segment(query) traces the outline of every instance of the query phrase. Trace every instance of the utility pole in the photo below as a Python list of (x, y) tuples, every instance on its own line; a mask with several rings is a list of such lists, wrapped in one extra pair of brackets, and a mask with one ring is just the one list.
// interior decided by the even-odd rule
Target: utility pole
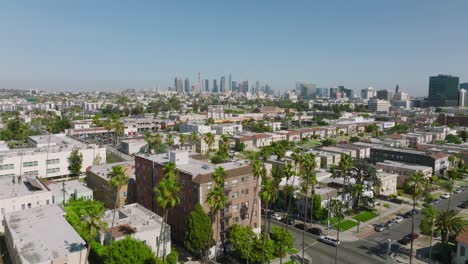
[(65, 208), (65, 200), (66, 194), (65, 185), (65, 181), (62, 181), (62, 186), (63, 200), (63, 205)]

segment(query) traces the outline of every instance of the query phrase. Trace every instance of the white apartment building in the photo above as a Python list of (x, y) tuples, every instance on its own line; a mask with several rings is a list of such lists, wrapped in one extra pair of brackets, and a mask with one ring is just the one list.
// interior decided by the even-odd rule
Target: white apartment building
[(389, 102), (385, 100), (380, 100), (375, 98), (368, 100), (368, 108), (370, 112), (388, 112), (390, 107), (390, 103)]
[[(33, 177), (3, 176), (5, 177), (0, 177), (0, 219), (3, 219), (5, 214), (18, 211), (29, 209), (46, 205), (53, 204), (53, 195), (50, 189), (37, 178)], [(4, 233), (4, 226), (3, 223), (0, 227), (0, 233)]]
[[(135, 239), (142, 241), (151, 248), (155, 254), (157, 251), (157, 239), (159, 238), (162, 224), (162, 217), (147, 209), (137, 203), (126, 205), (123, 208), (117, 209), (117, 215), (113, 229), (112, 227), (113, 210), (107, 210), (103, 220), (108, 223), (108, 228), (105, 240), (109, 242), (109, 239), (116, 240), (124, 239), (126, 236), (130, 236)], [(166, 223), (164, 232), (165, 234), (165, 240), (161, 245), (159, 251), (159, 255), (162, 256), (164, 252), (168, 255), (171, 251), (171, 227)]]
[(196, 132), (200, 134), (205, 134), (211, 132), (212, 132), (212, 127), (201, 122), (191, 122), (189, 123), (183, 123), (179, 125), (179, 132), (182, 133), (187, 133)]
[(281, 122), (268, 122), (266, 123), (265, 124), (265, 125), (271, 127), (272, 129), (272, 131), (277, 131), (281, 130)]
[(32, 136), (28, 138), (29, 148), (4, 150), (0, 151), (0, 155), (2, 158), (0, 165), (0, 176), (39, 176), (40, 178), (61, 177), (66, 176), (70, 174), (69, 165), (69, 158), (73, 149), (76, 147), (83, 156), (82, 168), (81, 171), (85, 172), (86, 168), (90, 166), (95, 162), (104, 163), (106, 160), (106, 148), (93, 144), (84, 143), (62, 134), (55, 134), (53, 135), (48, 135)]
[(397, 192), (397, 182), (398, 174), (385, 172), (382, 170), (378, 171), (377, 172), (377, 176), (380, 180), (382, 185), (378, 186), (374, 186), (374, 190), (375, 194), (380, 195), (388, 196), (389, 195), (396, 194)]
[(391, 161), (386, 159), (384, 162), (376, 162), (376, 168), (384, 171), (385, 172), (399, 175), (397, 183), (400, 187), (411, 174), (417, 172), (421, 172), (427, 178), (431, 177), (433, 172), (432, 168), (428, 166), (419, 165), (407, 163)]
[(46, 186), (52, 191), (53, 197), (53, 204), (62, 204), (65, 198), (65, 204), (71, 198), (75, 199), (79, 199), (81, 198), (87, 200), (93, 200), (93, 191), (78, 180), (70, 180), (72, 181), (52, 182)]
[(233, 123), (234, 124), (217, 124), (211, 125), (211, 130), (217, 131), (216, 132), (216, 134), (221, 135), (233, 135), (242, 133), (243, 129), (242, 125)]
[(48, 263), (55, 264), (83, 264), (87, 263), (86, 257), (87, 253), (86, 243), (68, 222), (65, 218), (65, 213), (58, 205), (50, 205), (6, 214), (3, 222), (5, 226), (5, 236), (6, 246), (13, 264), (44, 264)]

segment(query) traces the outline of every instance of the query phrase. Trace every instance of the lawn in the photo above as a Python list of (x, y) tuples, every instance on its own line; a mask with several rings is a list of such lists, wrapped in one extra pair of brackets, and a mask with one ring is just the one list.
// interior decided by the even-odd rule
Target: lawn
[[(350, 220), (345, 220), (341, 222), (340, 221), (339, 227), (340, 225), (341, 231), (345, 231), (356, 226), (357, 226), (357, 222)], [(333, 227), (337, 228), (338, 226), (338, 224), (337, 224)]]
[[(329, 221), (330, 225), (332, 225), (332, 226), (336, 224), (338, 222), (338, 218), (334, 217), (330, 218)], [(323, 220), (322, 219), (322, 224), (327, 225), (328, 223), (327, 219)]]
[(353, 217), (353, 219), (363, 222), (366, 222), (378, 216), (379, 215), (373, 212), (368, 211), (364, 211)]
[(299, 250), (295, 248), (290, 248), (286, 250), (287, 253), (292, 254), (298, 254), (299, 252)]
[(291, 260), (284, 263), (285, 264), (296, 264), (299, 262), (293, 261), (295, 260)]

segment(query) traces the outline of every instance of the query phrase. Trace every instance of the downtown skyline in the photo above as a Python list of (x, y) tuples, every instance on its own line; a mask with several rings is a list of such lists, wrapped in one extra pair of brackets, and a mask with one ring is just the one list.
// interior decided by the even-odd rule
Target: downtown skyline
[[(236, 80), (258, 80), (262, 83), (270, 84), (276, 92), (294, 89), (296, 81), (315, 83), (319, 87), (334, 87), (343, 85), (357, 91), (372, 86), (376, 89), (392, 89), (398, 84), (402, 89), (415, 96), (427, 95), (429, 76), (444, 74), (459, 76), (462, 83), (468, 80), (466, 69), (468, 37), (462, 33), (468, 20), (463, 11), (468, 8), (468, 3), (461, 1), (446, 3), (426, 0), (422, 6), (419, 2), (395, 1), (388, 3), (374, 3), (370, 1), (359, 1), (355, 3), (339, 3), (335, 1), (324, 3), (265, 1), (253, 3), (238, 1), (218, 7), (214, 1), (181, 4), (144, 1), (135, 4), (105, 1), (97, 3), (86, 1), (65, 4), (59, 1), (27, 2), (20, 3), (12, 1), (5, 3), (0, 11), (0, 30), (3, 34), (0, 52), (0, 88), (35, 89), (58, 91), (71, 90), (119, 90), (129, 88), (142, 89), (165, 88), (172, 86), (174, 76), (190, 77), (191, 84), (196, 83), (198, 71), (204, 79), (218, 79), (231, 73)], [(173, 13), (174, 9), (178, 11), (175, 20)]]

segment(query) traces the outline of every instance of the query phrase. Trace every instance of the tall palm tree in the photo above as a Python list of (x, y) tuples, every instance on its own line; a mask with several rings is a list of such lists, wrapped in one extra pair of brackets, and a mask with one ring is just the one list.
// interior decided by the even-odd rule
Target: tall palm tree
[(269, 205), (278, 198), (277, 186), (275, 185), (274, 181), (270, 178), (265, 178), (262, 182), (262, 187), (259, 194), (260, 198), (263, 203), (265, 207), (265, 213), (264, 218), (265, 216), (264, 225), (264, 233), (262, 247), (262, 264), (265, 256), (264, 253), (265, 242), (266, 234), (270, 231), (267, 227), (267, 221)]
[(184, 134), (179, 134), (179, 140), (181, 145), (185, 145), (187, 141), (187, 136)]
[(163, 233), (167, 220), (168, 210), (174, 207), (180, 203), (180, 186), (176, 178), (169, 177), (164, 177), (160, 182), (158, 186), (154, 188), (155, 197), (155, 201), (163, 210), (163, 219), (161, 227), (159, 239), (158, 239), (156, 256), (157, 260), (159, 256), (159, 251), (161, 242), (164, 242), (163, 259), (165, 258), (166, 246), (166, 232)]
[(302, 163), (301, 174), (304, 180), (305, 186), (304, 191), (305, 195), (304, 214), (303, 224), (304, 224), (302, 232), (302, 261), (304, 261), (305, 243), (306, 222), (307, 218), (307, 211), (309, 196), (309, 185), (315, 186), (316, 182), (315, 173), (314, 171), (316, 166), (315, 161), (315, 154), (309, 153), (304, 155), (303, 159), (301, 159)]
[(215, 141), (215, 135), (210, 132), (209, 132), (205, 134), (204, 139), (204, 140), (208, 147), (208, 154), (210, 154), (212, 150), (212, 147)]
[[(416, 172), (411, 174), (407, 181), (407, 184), (411, 191), (412, 198), (413, 202), (413, 207), (412, 222), (411, 233), (414, 233), (414, 224), (415, 212), (414, 214), (417, 199), (422, 195), (424, 188), (426, 185), (426, 180), (424, 176), (421, 172)], [(413, 240), (411, 240), (410, 262), (410, 264), (412, 263), (413, 251)]]
[(447, 188), (449, 192), (449, 197), (448, 201), (447, 212), (449, 209), (451, 204), (451, 200), (454, 189), (454, 186), (453, 182), (458, 178), (459, 174), (459, 173), (457, 170), (453, 169), (451, 170), (449, 170), (447, 174), (449, 179), (449, 183), (447, 184)]
[(426, 217), (421, 221), (421, 230), (423, 225), (430, 225), (431, 229), (430, 233), (429, 258), (431, 261), (432, 251), (432, 243), (434, 228), (434, 222), (437, 215), (437, 211), (432, 205), (428, 205), (430, 206), (423, 208), (420, 213)]
[(224, 188), (225, 178), (227, 175), (223, 167), (219, 166), (215, 168), (215, 170), (212, 175), (214, 182), (219, 186), (223, 188)]
[(166, 140), (166, 144), (168, 144), (171, 149), (174, 144), (174, 135), (169, 133), (170, 134), (167, 134), (166, 138), (165, 142)]
[(220, 211), (225, 209), (226, 204), (228, 199), (224, 192), (224, 188), (219, 185), (215, 185), (208, 193), (207, 195), (206, 202), (210, 208), (210, 211), (212, 216), (217, 215), (216, 218), (216, 228), (217, 230), (216, 235), (215, 256), (215, 260), (216, 262), (217, 255), (217, 251), (219, 239), (220, 230), (219, 225), (220, 215)]
[(118, 120), (117, 120), (113, 122), (114, 133), (115, 141), (115, 145), (117, 145), (120, 139), (124, 134), (124, 123)]
[[(295, 170), (294, 172), (293, 166), (291, 162), (288, 162), (284, 171), (284, 174), (286, 178), (286, 184), (283, 190), (286, 206), (286, 221), (283, 222), (282, 227), (283, 231), (288, 229), (288, 225), (287, 224), (291, 208), (292, 200), (295, 190), (295, 181), (296, 177), (293, 178), (292, 185), (289, 185), (288, 182), (291, 177), (295, 175)], [(282, 264), (284, 233), (286, 232), (283, 232), (283, 233), (280, 246), (280, 264)]]
[(454, 211), (442, 211), (437, 214), (434, 223), (436, 230), (440, 232), (443, 243), (448, 243), (449, 237), (457, 235), (467, 224), (468, 226), (468, 221), (461, 217), (458, 212)]
[[(334, 216), (337, 217), (338, 221), (337, 226), (337, 240), (339, 240), (339, 237), (341, 229), (341, 221), (343, 218), (344, 217), (342, 212), (343, 206), (343, 202), (337, 199), (331, 199), (329, 202), (331, 211), (333, 211)], [(338, 246), (337, 244), (335, 251), (335, 264), (337, 264), (338, 256)]]
[(97, 235), (106, 229), (107, 223), (103, 220), (102, 220), (105, 213), (105, 210), (102, 204), (94, 204), (91, 206), (86, 208), (86, 210), (83, 209), (79, 212), (80, 216), (79, 216), (81, 221), (78, 227), (83, 233), (88, 235), (85, 238), (87, 245), (86, 260), (89, 264), (89, 255), (91, 248), (91, 243), (96, 239)]
[(195, 144), (198, 142), (200, 138), (199, 137), (198, 133), (194, 131), (189, 135), (189, 140), (190, 144), (194, 145)]
[[(119, 193), (122, 187), (128, 184), (129, 178), (126, 174), (126, 170), (122, 168), (121, 164), (116, 166), (112, 167), (112, 171), (107, 175), (111, 178), (109, 180), (110, 187), (111, 185), (114, 189), (115, 193), (115, 201), (113, 214), (111, 226), (111, 231), (114, 226), (115, 222), (115, 218), (119, 201), (120, 196)], [(108, 256), (110, 261), (112, 255), (111, 244), (113, 243), (109, 243), (109, 252)]]

